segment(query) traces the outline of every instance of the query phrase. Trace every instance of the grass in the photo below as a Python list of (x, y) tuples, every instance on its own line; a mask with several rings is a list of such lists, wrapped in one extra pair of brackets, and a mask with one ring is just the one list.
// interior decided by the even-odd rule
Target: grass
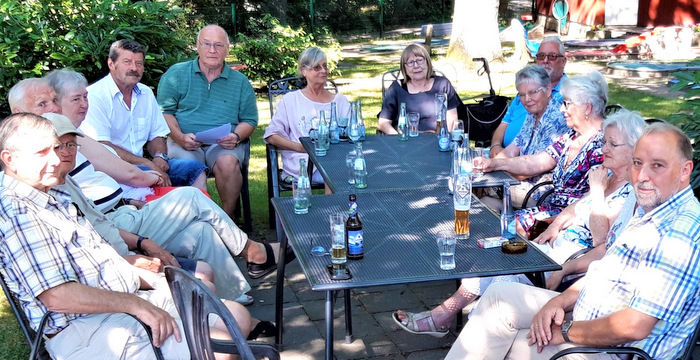
[[(351, 100), (362, 98), (364, 119), (369, 134), (373, 133), (377, 123), (376, 115), (381, 108), (381, 74), (390, 69), (395, 68), (398, 61), (398, 55), (373, 55), (369, 55), (345, 59), (340, 64), (342, 77), (330, 75), (338, 82), (341, 92)], [(274, 236), (268, 230), (268, 208), (265, 147), (262, 136), (270, 120), (270, 114), (267, 95), (258, 97), (258, 107), (260, 122), (251, 139), (251, 158), (249, 168), (249, 176), (254, 237), (274, 242)], [(668, 118), (669, 114), (679, 111), (682, 100), (666, 98), (610, 84), (610, 104), (616, 103), (640, 112), (645, 118)], [(0, 344), (0, 360), (26, 358), (30, 352), (24, 340), (4, 296), (0, 294)], [(457, 90), (463, 98), (477, 95), (483, 91), (476, 92), (463, 89), (457, 81)], [(209, 180), (209, 191), (215, 201), (219, 201), (212, 179)], [(503, 95), (512, 96), (515, 92), (514, 87), (505, 87)]]

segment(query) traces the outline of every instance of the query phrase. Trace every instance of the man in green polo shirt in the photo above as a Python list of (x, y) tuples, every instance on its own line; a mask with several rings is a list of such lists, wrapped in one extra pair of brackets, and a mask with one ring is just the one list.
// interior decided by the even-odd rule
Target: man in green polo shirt
[[(196, 159), (203, 162), (212, 169), (223, 210), (231, 217), (235, 208), (242, 184), (241, 165), (248, 162), (250, 150), (249, 145), (249, 138), (257, 125), (258, 115), (254, 91), (248, 79), (242, 74), (230, 68), (224, 61), (229, 49), (229, 39), (224, 29), (216, 25), (209, 25), (201, 29), (197, 37), (197, 51), (199, 55), (196, 59), (172, 65), (162, 77), (158, 86), (157, 99), (170, 130), (168, 141), (168, 155), (172, 158), (183, 158)], [(231, 124), (231, 133), (217, 140), (215, 144), (207, 144), (195, 140), (195, 133), (214, 128), (226, 124)]]

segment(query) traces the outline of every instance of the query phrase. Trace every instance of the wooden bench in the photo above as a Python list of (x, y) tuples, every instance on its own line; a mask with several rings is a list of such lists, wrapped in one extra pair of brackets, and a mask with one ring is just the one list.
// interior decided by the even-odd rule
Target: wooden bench
[(452, 31), (452, 23), (439, 23), (437, 24), (425, 24), (421, 26), (421, 34), (420, 36), (426, 38), (424, 43), (426, 50), (430, 53), (431, 51), (432, 36), (438, 36), (442, 37), (451, 35)]

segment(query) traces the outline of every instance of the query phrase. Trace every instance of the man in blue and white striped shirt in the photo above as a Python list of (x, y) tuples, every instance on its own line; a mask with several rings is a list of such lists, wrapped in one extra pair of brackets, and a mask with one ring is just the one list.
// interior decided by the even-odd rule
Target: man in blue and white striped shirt
[[(484, 294), (479, 305), (445, 359), (548, 359), (559, 350), (575, 346), (611, 346), (622, 345), (638, 347), (655, 359), (676, 359), (687, 345), (700, 315), (700, 204), (693, 194), (689, 181), (693, 167), (691, 142), (680, 129), (665, 123), (657, 123), (647, 127), (635, 148), (631, 173), (637, 199), (637, 207), (629, 223), (610, 246), (601, 260), (591, 263), (585, 278), (561, 294), (518, 284), (494, 284)], [(618, 359), (614, 354), (586, 355), (586, 359)]]

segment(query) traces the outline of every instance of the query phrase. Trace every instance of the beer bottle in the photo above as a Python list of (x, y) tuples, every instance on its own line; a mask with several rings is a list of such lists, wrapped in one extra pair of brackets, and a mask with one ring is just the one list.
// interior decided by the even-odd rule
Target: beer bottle
[(356, 196), (355, 194), (349, 194), (349, 216), (345, 224), (345, 235), (347, 252), (347, 258), (351, 260), (358, 260), (364, 258), (363, 227), (359, 217), (357, 209)]
[(514, 239), (515, 237), (516, 227), (514, 214), (511, 202), (511, 198), (510, 185), (508, 182), (504, 182), (503, 189), (503, 206), (501, 214), (501, 236), (507, 239)]

